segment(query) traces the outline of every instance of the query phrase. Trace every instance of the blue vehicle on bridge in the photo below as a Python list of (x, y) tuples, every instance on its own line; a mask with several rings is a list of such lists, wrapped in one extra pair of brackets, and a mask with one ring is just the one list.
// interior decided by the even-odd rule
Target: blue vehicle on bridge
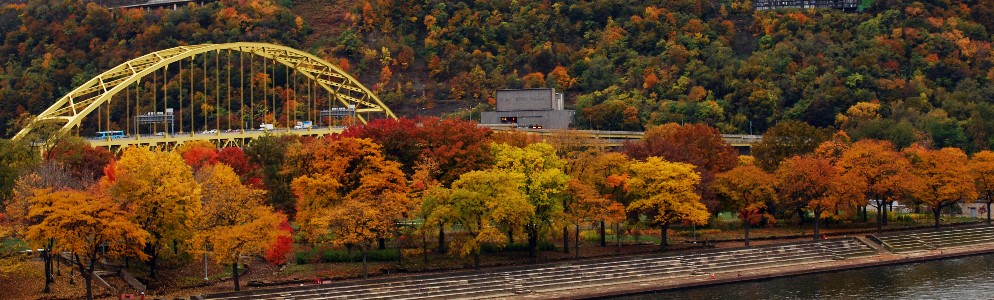
[(101, 139), (105, 139), (109, 138), (114, 139), (121, 138), (125, 138), (126, 136), (123, 131), (101, 131), (96, 133), (97, 134), (97, 138)]

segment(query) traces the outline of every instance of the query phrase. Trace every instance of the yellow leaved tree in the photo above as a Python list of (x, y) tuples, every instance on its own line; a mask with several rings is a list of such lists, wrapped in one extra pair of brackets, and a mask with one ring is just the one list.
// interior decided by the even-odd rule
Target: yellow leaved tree
[(494, 169), (515, 173), (519, 174), (519, 187), (534, 210), (529, 221), (523, 225), (528, 238), (529, 257), (535, 258), (540, 235), (554, 223), (563, 219), (563, 199), (565, 195), (566, 182), (570, 177), (564, 173), (565, 162), (557, 156), (556, 149), (549, 144), (541, 142), (530, 144), (524, 147), (518, 147), (506, 144), (494, 144), (491, 148), (494, 154)]
[(66, 190), (53, 192), (49, 191), (37, 191), (30, 200), (31, 204), (29, 211), (29, 218), (39, 218), (41, 221), (29, 227), (26, 238), (32, 246), (40, 246), (55, 241), (51, 248), (54, 253), (69, 253), (78, 270), (84, 279), (85, 283), (87, 299), (92, 300), (92, 277), (99, 261), (128, 257), (147, 258), (141, 250), (150, 234), (125, 217), (126, 213), (118, 208), (117, 204), (99, 187), (95, 187), (88, 191)]
[(626, 185), (634, 201), (628, 205), (627, 210), (631, 212), (640, 212), (652, 218), (652, 223), (661, 227), (661, 240), (660, 245), (664, 250), (667, 246), (667, 233), (669, 226), (675, 223), (684, 223), (700, 225), (706, 225), (710, 215), (695, 187), (700, 181), (700, 174), (694, 170), (695, 166), (684, 163), (669, 162), (659, 157), (648, 157), (645, 162), (635, 162), (630, 165), (631, 178)]
[(109, 193), (124, 209), (129, 218), (150, 234), (143, 251), (149, 258), (149, 277), (156, 278), (157, 262), (164, 249), (171, 249), (174, 254), (179, 253), (181, 244), (192, 236), (195, 218), (199, 215), (201, 207), (201, 188), (194, 179), (191, 169), (178, 154), (164, 151), (153, 151), (145, 148), (134, 147), (125, 149), (120, 159), (102, 180), (109, 188)]
[(240, 290), (238, 268), (239, 260), (244, 255), (255, 255), (262, 254), (275, 243), (278, 236), (284, 233), (278, 227), (286, 217), (276, 212), (264, 202), (265, 192), (242, 184), (241, 180), (231, 167), (223, 164), (215, 164), (202, 167), (194, 177), (202, 188), (202, 209), (195, 225), (197, 230), (191, 239), (194, 253), (207, 253), (218, 263), (231, 265), (235, 291)]
[(435, 208), (424, 223), (434, 226), (450, 222), (461, 224), (466, 234), (463, 239), (453, 241), (449, 251), (464, 257), (473, 256), (474, 268), (479, 268), (479, 256), (482, 244), (491, 243), (502, 245), (506, 243), (507, 239), (500, 229), (523, 225), (531, 220), (535, 211), (534, 207), (527, 199), (520, 186), (524, 175), (517, 173), (498, 170), (474, 171), (464, 174), (452, 184), (452, 190), (437, 188), (429, 198)]

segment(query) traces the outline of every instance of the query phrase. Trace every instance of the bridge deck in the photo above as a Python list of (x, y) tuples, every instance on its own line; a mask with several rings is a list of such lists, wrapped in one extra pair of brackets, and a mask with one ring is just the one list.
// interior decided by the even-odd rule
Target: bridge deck
[(88, 139), (91, 146), (98, 147), (106, 147), (112, 149), (126, 147), (131, 145), (161, 147), (165, 146), (168, 147), (192, 141), (208, 141), (213, 142), (220, 147), (233, 146), (242, 146), (245, 142), (270, 134), (292, 134), (304, 136), (319, 136), (328, 134), (341, 133), (345, 127), (319, 127), (321, 128), (299, 129), (277, 129), (261, 131), (259, 130), (247, 130), (243, 131), (239, 130), (228, 132), (219, 131), (216, 133), (186, 133), (170, 135), (156, 136), (140, 135), (133, 137), (110, 139)]
[[(118, 149), (133, 145), (159, 147), (169, 147), (191, 141), (211, 141), (220, 147), (233, 146), (241, 146), (253, 139), (269, 134), (291, 134), (305, 136), (318, 136), (330, 134), (341, 133), (346, 127), (316, 127), (308, 129), (290, 129), (280, 128), (264, 131), (253, 130), (210, 133), (188, 133), (160, 136), (139, 135), (134, 137), (111, 139), (89, 139), (90, 144), (95, 147), (106, 147), (112, 149)], [(590, 144), (608, 147), (619, 147), (626, 141), (643, 139), (644, 132), (626, 131), (569, 130), (569, 132), (579, 134), (577, 136), (589, 139)], [(763, 136), (753, 135), (722, 134), (723, 139), (733, 147), (740, 148), (749, 148), (753, 144), (761, 140)], [(545, 136), (550, 136), (563, 133), (565, 130), (533, 129), (515, 129), (523, 132)], [(513, 130), (506, 128), (491, 128), (498, 131)]]

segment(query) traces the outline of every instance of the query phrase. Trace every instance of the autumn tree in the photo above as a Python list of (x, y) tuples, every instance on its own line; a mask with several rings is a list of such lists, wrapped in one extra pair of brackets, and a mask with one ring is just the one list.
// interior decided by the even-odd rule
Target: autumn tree
[(761, 141), (753, 145), (751, 149), (752, 154), (756, 159), (757, 165), (768, 172), (772, 172), (776, 170), (781, 161), (795, 156), (808, 154), (815, 150), (819, 145), (827, 140), (831, 137), (831, 131), (826, 129), (820, 129), (803, 122), (797, 121), (789, 120), (779, 122), (764, 133)]
[(178, 154), (172, 152), (154, 151), (143, 148), (133, 147), (124, 150), (120, 160), (104, 179), (109, 186), (109, 193), (123, 208), (132, 221), (150, 234), (144, 248), (144, 253), (149, 259), (149, 275), (155, 279), (157, 272), (157, 262), (164, 249), (172, 249), (174, 253), (179, 253), (180, 242), (188, 240), (193, 235), (194, 221), (201, 211), (201, 188), (194, 178), (191, 169)]
[(802, 209), (810, 210), (814, 217), (814, 239), (818, 240), (820, 236), (820, 220), (834, 212), (854, 206), (856, 202), (851, 200), (859, 197), (862, 190), (858, 185), (861, 181), (846, 180), (831, 163), (828, 159), (811, 156), (796, 156), (782, 162), (774, 175), (776, 179), (776, 189), (779, 195), (781, 206), (791, 206), (799, 211), (799, 215), (803, 215)]
[[(579, 154), (567, 162), (567, 169), (570, 176), (593, 188), (598, 195), (624, 207), (623, 203), (627, 203), (624, 185), (629, 177), (628, 165), (632, 162), (624, 154), (616, 152), (604, 152), (594, 149), (590, 149)], [(606, 246), (605, 223), (607, 219), (598, 219), (600, 227), (600, 242), (602, 246)]]
[(512, 146), (505, 144), (496, 144), (492, 145), (494, 153), (494, 169), (503, 170), (515, 173), (521, 174), (520, 188), (535, 211), (531, 215), (531, 220), (525, 224), (524, 228), (528, 238), (529, 256), (535, 258), (539, 236), (554, 222), (562, 217), (563, 209), (562, 201), (563, 193), (568, 176), (562, 171), (566, 163), (558, 157), (554, 148), (546, 143), (534, 143), (522, 148)]
[(312, 242), (329, 242), (322, 237), (331, 232), (334, 238), (330, 242), (341, 245), (358, 245), (365, 256), (371, 240), (380, 242), (380, 246), (384, 248), (384, 240), (395, 233), (395, 222), (410, 217), (416, 207), (408, 195), (407, 182), (399, 163), (385, 159), (380, 146), (367, 139), (347, 138), (321, 138), (306, 142), (298, 148), (293, 148), (288, 155), (294, 163), (291, 167), (302, 175), (292, 181), (292, 189), (297, 198), (297, 221), (305, 237)]
[(271, 135), (267, 134), (255, 140), (245, 148), (245, 153), (249, 158), (249, 163), (259, 166), (257, 170), (267, 191), (268, 199), (267, 204), (292, 217), (296, 213), (294, 209), (295, 200), (291, 191), (290, 185), (296, 174), (284, 169), (285, 165), (289, 163), (287, 159), (287, 150), (299, 144), (298, 137), (291, 135)]
[(105, 148), (95, 147), (90, 146), (86, 140), (76, 137), (63, 137), (57, 139), (45, 153), (43, 158), (44, 162), (61, 166), (73, 178), (81, 185), (89, 186), (98, 181), (104, 174), (104, 167), (110, 163), (114, 158), (113, 154)]
[(970, 169), (975, 179), (975, 185), (980, 197), (986, 201), (987, 209), (987, 224), (991, 225), (991, 206), (994, 201), (994, 152), (986, 150), (974, 154), (970, 162)]
[(449, 251), (464, 257), (473, 256), (474, 268), (479, 268), (479, 258), (482, 244), (487, 243), (504, 244), (508, 241), (499, 228), (514, 225), (521, 226), (532, 221), (536, 209), (530, 202), (521, 185), (524, 180), (524, 174), (499, 170), (490, 170), (486, 171), (475, 171), (464, 174), (453, 183), (451, 191), (440, 193), (434, 210), (425, 222), (432, 225), (436, 225), (446, 222), (460, 223), (467, 234), (462, 240), (453, 241)]
[(240, 257), (244, 255), (258, 255), (264, 253), (284, 232), (278, 228), (285, 218), (263, 203), (265, 192), (243, 185), (240, 178), (231, 167), (221, 164), (203, 166), (194, 176), (202, 190), (202, 210), (195, 223), (196, 231), (191, 240), (193, 251), (210, 255), (216, 263), (230, 265), (234, 281), (234, 287), (236, 291), (240, 290), (238, 265)]
[(446, 187), (463, 173), (484, 168), (489, 165), (488, 144), (490, 129), (479, 127), (474, 122), (456, 119), (443, 119), (432, 117), (415, 119), (402, 118), (398, 119), (384, 119), (374, 120), (365, 125), (349, 127), (342, 133), (342, 137), (367, 138), (381, 145), (385, 156), (402, 164), (402, 170), (409, 174), (413, 172), (418, 162), (430, 157), (438, 166), (439, 172), (435, 175)]
[(687, 223), (699, 225), (705, 225), (710, 217), (708, 210), (700, 201), (700, 197), (696, 191), (696, 186), (700, 180), (700, 176), (694, 170), (694, 166), (689, 164), (668, 162), (658, 157), (650, 157), (644, 162), (635, 162), (630, 165), (631, 178), (628, 182), (627, 188), (635, 200), (627, 206), (627, 211), (638, 212), (649, 216), (654, 224), (660, 225), (661, 233), (661, 239), (660, 246), (664, 249), (668, 246), (667, 239), (667, 232), (671, 224), (680, 223)]
[(744, 225), (745, 246), (749, 246), (749, 230), (751, 225), (760, 223), (766, 216), (767, 204), (776, 201), (773, 176), (754, 166), (742, 166), (720, 174), (716, 178), (714, 184), (715, 192), (722, 201), (724, 205), (734, 210)]
[(937, 229), (940, 224), (940, 216), (943, 208), (965, 201), (973, 201), (977, 199), (978, 194), (967, 156), (960, 148), (943, 148), (936, 151), (914, 146), (904, 151), (911, 164), (913, 173), (921, 178), (920, 185), (914, 191), (915, 198), (929, 206), (935, 216), (934, 225)]
[[(593, 186), (574, 178), (567, 181), (567, 185), (565, 191), (564, 211), (567, 219), (574, 227), (574, 255), (579, 258), (580, 230), (580, 225), (586, 222), (597, 221), (603, 226), (604, 222), (619, 222), (625, 219), (625, 207), (619, 203), (610, 200), (599, 194)], [(568, 231), (564, 231), (564, 247), (568, 247)]]
[(126, 257), (147, 258), (141, 250), (150, 234), (126, 217), (127, 212), (120, 210), (118, 205), (103, 191), (96, 187), (89, 191), (68, 190), (52, 192), (46, 191), (37, 193), (31, 200), (29, 217), (41, 218), (39, 222), (28, 229), (26, 238), (33, 246), (41, 246), (53, 240), (57, 241), (51, 249), (58, 253), (69, 253), (80, 274), (84, 278), (87, 299), (93, 299), (92, 286), (92, 277), (100, 261)]
[(29, 143), (25, 141), (15, 141), (0, 139), (0, 211), (5, 211), (6, 207), (13, 196), (14, 187), (19, 177), (29, 172), (38, 162), (37, 156), (33, 153)]
[(696, 166), (695, 171), (701, 174), (701, 183), (698, 187), (698, 193), (712, 212), (718, 207), (711, 187), (716, 174), (730, 170), (737, 165), (737, 153), (722, 137), (718, 130), (705, 124), (692, 124), (682, 125), (671, 123), (647, 129), (644, 137), (641, 141), (625, 143), (623, 152), (633, 159), (643, 160), (651, 156), (661, 157), (667, 161), (687, 163)]
[[(42, 193), (47, 193), (52, 191), (75, 190), (82, 190), (91, 187), (94, 182), (79, 178), (63, 164), (53, 160), (46, 160), (34, 166), (25, 174), (18, 178), (15, 184), (11, 200), (7, 202), (2, 210), (3, 214), (0, 218), (3, 226), (8, 226), (14, 235), (23, 237), (26, 233), (28, 227), (38, 224), (44, 216), (37, 216), (29, 217), (30, 199)], [(51, 292), (50, 285), (55, 281), (54, 274), (55, 268), (53, 256), (51, 250), (56, 240), (52, 239), (41, 246), (41, 256), (43, 260), (45, 284), (44, 293)]]
[(177, 151), (188, 165), (192, 168), (194, 172), (205, 166), (218, 163), (219, 150), (213, 145), (208, 146), (195, 146), (187, 149), (181, 152)]
[[(901, 198), (906, 198), (918, 179), (910, 172), (911, 166), (907, 158), (895, 150), (890, 142), (875, 140), (863, 140), (852, 144), (842, 153), (835, 166), (842, 169), (842, 175), (859, 182), (858, 186), (866, 189), (862, 192), (863, 198), (857, 205), (864, 207), (869, 204), (877, 208), (878, 233), (885, 223), (887, 206), (894, 201)], [(866, 209), (863, 208), (863, 219), (866, 220)]]

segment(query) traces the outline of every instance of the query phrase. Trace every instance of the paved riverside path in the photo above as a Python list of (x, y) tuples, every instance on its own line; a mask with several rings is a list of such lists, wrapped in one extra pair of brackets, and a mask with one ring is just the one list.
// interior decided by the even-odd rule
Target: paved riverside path
[(684, 253), (677, 255), (662, 254), (583, 260), (525, 266), (435, 274), (414, 275), (402, 277), (339, 282), (335, 283), (204, 295), (206, 299), (457, 299), (518, 297), (529, 295), (539, 296), (543, 293), (598, 286), (622, 285), (660, 279), (700, 277), (713, 273), (835, 261), (877, 255), (877, 250), (854, 238), (835, 239), (760, 246), (749, 248), (734, 248)]
[(884, 248), (893, 253), (902, 253), (933, 250), (953, 247), (974, 245), (993, 242), (994, 236), (994, 227), (986, 225), (978, 225), (976, 226), (967, 226), (951, 228), (928, 229), (915, 231), (876, 235), (872, 236), (875, 240), (879, 241)]

